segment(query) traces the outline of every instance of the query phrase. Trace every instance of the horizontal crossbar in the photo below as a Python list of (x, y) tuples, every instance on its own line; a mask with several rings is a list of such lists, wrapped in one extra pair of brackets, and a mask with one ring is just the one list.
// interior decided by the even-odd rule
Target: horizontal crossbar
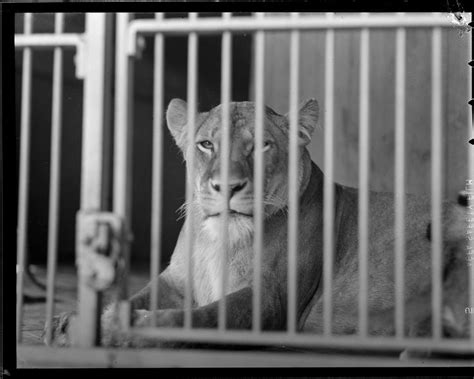
[(158, 33), (175, 34), (187, 34), (191, 32), (214, 34), (222, 33), (226, 31), (235, 32), (274, 31), (296, 30), (339, 29), (362, 28), (386, 28), (409, 27), (453, 27), (457, 26), (449, 19), (447, 14), (436, 14), (434, 15), (427, 15), (379, 16), (342, 16), (330, 18), (323, 16), (302, 16), (295, 18), (283, 17), (259, 18), (258, 22), (254, 17), (236, 17), (225, 19), (216, 17), (208, 18), (198, 18), (194, 20), (184, 19), (166, 19), (158, 21), (154, 19), (142, 19), (132, 20), (129, 25), (129, 42), (128, 50), (129, 54), (134, 55), (136, 51), (136, 34), (151, 35)]
[(116, 349), (94, 348), (83, 349), (79, 348), (53, 348), (45, 346), (31, 346), (19, 345), (17, 352), (18, 361), (17, 366), (22, 368), (43, 367), (80, 367), (84, 368), (113, 367), (296, 367), (369, 367), (422, 366), (426, 367), (471, 366), (471, 363), (467, 361), (447, 359), (417, 359), (401, 360), (396, 357), (372, 356), (355, 356), (347, 354), (335, 354), (310, 352), (303, 354), (295, 354), (294, 352), (230, 351), (186, 349), (173, 350), (167, 349)]
[(453, 352), (474, 354), (474, 343), (467, 339), (452, 339), (412, 338), (380, 337), (338, 336), (326, 336), (314, 334), (302, 334), (298, 333), (290, 334), (286, 332), (263, 332), (257, 333), (249, 331), (237, 331), (233, 330), (219, 331), (208, 329), (200, 329), (184, 330), (177, 328), (153, 328), (132, 328), (132, 333), (138, 336), (160, 338), (167, 340), (234, 344), (255, 345), (280, 345), (314, 347), (360, 349), (373, 349), (391, 351), (400, 351), (406, 348), (425, 349), (438, 352)]
[(43, 33), (39, 34), (33, 34), (25, 35), (19, 34), (15, 36), (14, 40), (15, 48), (25, 48), (29, 47), (34, 48), (53, 48), (57, 47), (72, 48), (76, 48), (83, 43), (83, 37), (79, 34), (69, 33), (71, 34), (54, 34)]

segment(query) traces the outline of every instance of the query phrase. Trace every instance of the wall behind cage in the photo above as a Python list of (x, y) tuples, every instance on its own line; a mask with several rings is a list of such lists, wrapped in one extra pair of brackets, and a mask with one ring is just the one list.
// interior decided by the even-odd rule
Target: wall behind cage
[[(410, 28), (406, 34), (406, 188), (409, 193), (430, 195), (431, 133), (431, 28)], [(394, 187), (395, 63), (395, 30), (370, 29), (370, 186), (372, 190), (393, 192)], [(443, 60), (442, 64), (444, 172), (445, 197), (455, 198), (457, 192), (463, 189), (467, 171), (467, 147), (468, 125), (466, 100), (468, 92), (468, 50), (470, 35), (466, 33), (462, 36), (454, 28), (443, 28)], [(335, 32), (335, 76), (334, 121), (335, 129), (334, 168), (336, 181), (349, 186), (358, 187), (359, 83), (360, 30), (340, 30)], [(265, 40), (265, 102), (281, 113), (288, 112), (289, 88), (289, 33), (268, 33)], [(324, 130), (325, 106), (324, 94), (325, 72), (325, 31), (301, 32), (300, 81), (300, 100), (315, 97), (320, 105), (320, 124)], [(310, 146), (312, 158), (323, 169), (324, 143), (323, 131), (317, 131)]]
[[(37, 50), (33, 52), (30, 176), (28, 229), (28, 257), (32, 263), (44, 263), (46, 259), (48, 226), (48, 208), (50, 161), (52, 73), (53, 51)], [(142, 58), (135, 60), (135, 77), (133, 113), (133, 149), (132, 204), (132, 226), (134, 237), (132, 248), (132, 262), (148, 261), (150, 241), (151, 199), (153, 76), (153, 38), (148, 38)], [(61, 262), (73, 262), (75, 251), (75, 231), (76, 213), (80, 206), (80, 181), (82, 138), (82, 110), (83, 98), (82, 81), (75, 77), (74, 55), (73, 51), (64, 51), (64, 73), (62, 141), (58, 257)], [(177, 210), (185, 200), (184, 176), (185, 166), (180, 153), (163, 122), (164, 138), (163, 237), (162, 241), (163, 263), (167, 262), (173, 250), (183, 220), (178, 220)], [(220, 38), (216, 36), (200, 37), (199, 68), (199, 108), (205, 110), (218, 104), (220, 100)], [(165, 38), (165, 49), (164, 106), (175, 96), (186, 100), (187, 38), (178, 36)], [(234, 80), (233, 97), (238, 100), (246, 100), (248, 95), (251, 54), (251, 36), (240, 36), (234, 40)], [(15, 57), (16, 150), (19, 155), (22, 60), (22, 51), (17, 51)], [(53, 32), (54, 28), (53, 14), (34, 14), (33, 33)], [(84, 14), (66, 14), (65, 31), (82, 33), (84, 29)], [(23, 33), (23, 14), (18, 14), (15, 20), (15, 33)]]

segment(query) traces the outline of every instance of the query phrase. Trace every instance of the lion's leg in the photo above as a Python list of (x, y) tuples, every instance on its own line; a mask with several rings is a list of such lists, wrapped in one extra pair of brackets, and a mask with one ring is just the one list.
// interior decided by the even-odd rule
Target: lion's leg
[[(226, 306), (227, 312), (226, 327), (229, 329), (250, 329), (252, 326), (252, 289), (247, 287), (226, 296)], [(262, 298), (261, 318), (263, 330), (280, 329), (284, 326), (286, 316), (278, 296)], [(215, 328), (218, 326), (219, 306), (219, 300), (210, 304), (192, 310), (192, 326), (198, 328)], [(182, 309), (167, 309), (154, 311), (157, 319), (157, 326), (181, 327), (184, 323), (184, 317), (185, 311)], [(152, 312), (136, 312), (135, 326), (144, 326), (149, 325), (149, 319)]]
[[(166, 279), (162, 273), (158, 279), (159, 294), (158, 299), (158, 309), (183, 308), (183, 296), (180, 289), (170, 283), (171, 281)], [(151, 289), (156, 283), (156, 278), (150, 282), (142, 289), (130, 298), (132, 310), (141, 309), (150, 310)]]
[[(183, 297), (180, 290), (171, 284), (172, 281), (168, 280), (162, 273), (159, 278), (159, 300), (158, 309), (182, 308), (183, 304)], [(76, 321), (76, 312), (67, 313), (63, 313), (55, 317), (53, 324), (54, 345), (67, 346), (71, 344), (71, 327)], [(116, 309), (113, 302), (104, 307), (101, 315), (102, 339), (105, 345), (116, 345), (116, 343), (110, 341), (114, 340), (113, 335), (118, 335), (119, 331)], [(150, 303), (150, 295), (153, 282), (150, 283), (130, 298), (131, 306), (132, 311), (142, 310), (149, 311)]]

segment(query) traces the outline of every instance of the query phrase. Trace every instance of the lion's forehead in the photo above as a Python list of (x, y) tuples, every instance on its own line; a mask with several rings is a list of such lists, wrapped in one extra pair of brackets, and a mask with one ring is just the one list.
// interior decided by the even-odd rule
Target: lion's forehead
[[(230, 104), (229, 110), (230, 120), (231, 137), (234, 141), (238, 137), (245, 140), (252, 140), (253, 138), (255, 126), (255, 104), (252, 102), (235, 102)], [(200, 127), (198, 133), (203, 135), (207, 135), (214, 138), (221, 134), (222, 122), (222, 105), (219, 105), (210, 110), (208, 116)], [(266, 119), (264, 123), (265, 132), (271, 134), (280, 129), (278, 123), (274, 123), (279, 115), (269, 108), (267, 106), (265, 110)]]

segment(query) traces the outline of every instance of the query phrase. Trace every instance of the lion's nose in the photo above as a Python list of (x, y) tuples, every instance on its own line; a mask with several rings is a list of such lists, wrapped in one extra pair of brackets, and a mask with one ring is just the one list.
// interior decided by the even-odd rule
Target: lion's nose
[[(242, 180), (230, 180), (229, 183), (229, 197), (231, 197), (236, 193), (242, 190), (247, 186), (248, 181), (249, 180), (246, 179)], [(215, 180), (211, 179), (210, 181), (210, 185), (212, 189), (216, 192), (221, 192), (222, 188), (222, 185), (220, 181)]]

